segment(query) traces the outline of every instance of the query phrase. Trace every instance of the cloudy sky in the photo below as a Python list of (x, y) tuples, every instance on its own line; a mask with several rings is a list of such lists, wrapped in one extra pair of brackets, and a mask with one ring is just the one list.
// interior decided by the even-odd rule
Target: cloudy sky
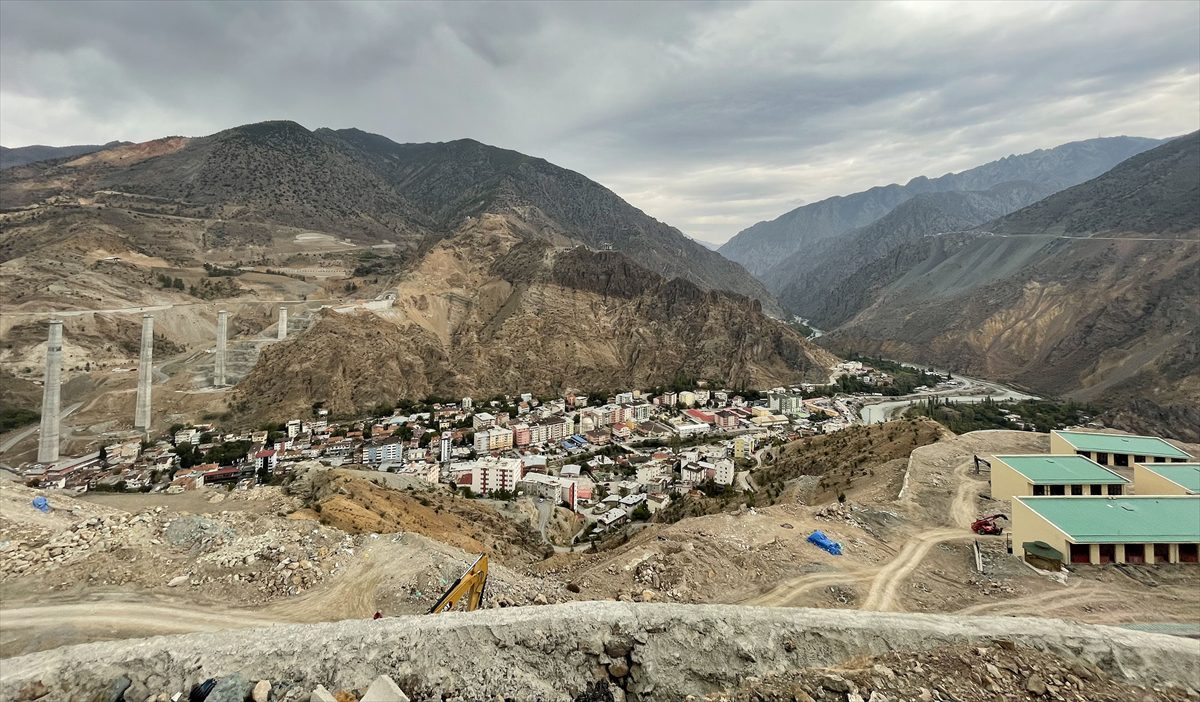
[(138, 141), (174, 134), (201, 135), (246, 122), (288, 118), (312, 128), (354, 126), (402, 141), (437, 141), (468, 137), (537, 155), (596, 179), (649, 213), (702, 240), (719, 243), (758, 220), (770, 219), (800, 204), (922, 175), (940, 175), (1007, 155), (1100, 135), (1170, 136), (1200, 129), (1200, 3), (964, 3), (825, 4), (806, 2), (424, 4), (414, 3), (26, 3), (0, 2), (0, 142), (6, 146)]

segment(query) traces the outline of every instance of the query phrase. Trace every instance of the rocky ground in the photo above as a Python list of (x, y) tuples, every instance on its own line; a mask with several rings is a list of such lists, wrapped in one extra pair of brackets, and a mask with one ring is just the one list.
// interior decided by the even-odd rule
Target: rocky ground
[(954, 646), (922, 652), (895, 652), (831, 669), (799, 670), (793, 673), (748, 679), (743, 685), (727, 692), (688, 699), (709, 702), (976, 702), (1026, 701), (1101, 702), (1166, 702), (1198, 699), (1196, 691), (1164, 686), (1142, 686), (1120, 681), (1096, 665), (1005, 643), (992, 646)]
[[(155, 702), (210, 685), (221, 693), (205, 702), (300, 700), (371, 702), (375, 700), (571, 700), (587, 702), (638, 700), (860, 702), (1182, 702), (1200, 698), (1200, 654), (1191, 640), (1030, 618), (930, 616), (841, 611), (586, 602), (564, 605), (367, 621), (272, 627), (234, 635), (222, 632), (86, 645), (10, 659), (0, 671), (0, 690), (10, 699), (104, 699), (116, 702)], [(406, 697), (372, 697), (369, 690), (389, 675)]]

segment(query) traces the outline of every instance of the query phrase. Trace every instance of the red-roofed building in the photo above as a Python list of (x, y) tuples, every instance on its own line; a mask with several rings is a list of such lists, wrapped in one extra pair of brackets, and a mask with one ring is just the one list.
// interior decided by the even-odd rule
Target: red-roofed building
[(277, 451), (271, 449), (256, 452), (253, 457), (256, 471), (260, 471), (265, 470), (269, 472), (273, 472), (276, 466), (277, 460)]
[(716, 419), (713, 413), (704, 410), (694, 409), (688, 409), (683, 411), (684, 414), (700, 422), (710, 425), (716, 424)]

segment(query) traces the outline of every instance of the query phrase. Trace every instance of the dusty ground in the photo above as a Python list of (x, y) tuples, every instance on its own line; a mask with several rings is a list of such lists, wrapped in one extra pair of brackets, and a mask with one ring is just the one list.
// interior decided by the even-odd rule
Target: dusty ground
[[(614, 599), (977, 614), (1052, 616), (1093, 623), (1200, 622), (1200, 590), (1194, 568), (1113, 566), (1075, 569), (1062, 580), (1039, 574), (1009, 556), (1003, 538), (977, 538), (965, 526), (979, 514), (1003, 511), (986, 497), (986, 475), (973, 475), (971, 455), (1045, 450), (1046, 436), (1020, 432), (978, 432), (918, 448), (903, 466), (889, 462), (881, 485), (853, 487), (846, 503), (817, 506), (789, 503), (687, 519), (672, 525), (653, 524), (608, 552), (545, 556), (545, 546), (522, 505), (501, 505), (507, 517), (484, 501), (469, 501), (403, 484), (389, 490), (350, 471), (325, 471), (312, 495), (321, 511), (295, 510), (297, 500), (272, 491), (237, 493), (217, 504), (198, 494), (90, 496), (85, 501), (52, 495), (57, 510), (46, 516), (28, 506), (34, 491), (12, 486), (0, 486), (0, 564), (0, 656), (84, 640), (284, 622), (303, 622), (420, 612), (483, 551), (494, 555), (489, 601), (494, 605), (575, 599)], [(805, 541), (817, 529), (843, 545), (843, 556), (832, 556)], [(172, 542), (167, 530), (185, 514), (204, 523)], [(106, 536), (83, 540), (89, 520), (99, 520)], [(972, 544), (979, 541), (985, 572), (975, 572)], [(292, 583), (290, 562), (301, 572), (300, 583)], [(182, 574), (187, 582), (172, 588), (166, 583)]]
[[(243, 627), (279, 622), (313, 622), (372, 616), (378, 610), (390, 615), (421, 613), (474, 561), (475, 554), (411, 531), (351, 534), (293, 513), (299, 501), (271, 487), (230, 493), (202, 491), (181, 495), (115, 495), (79, 500), (55, 492), (49, 496), (54, 510), (47, 515), (30, 506), (36, 490), (5, 483), (0, 489), (0, 657), (71, 643), (154, 634)], [(546, 583), (492, 561), (487, 599), (491, 606), (562, 600), (567, 594), (555, 583)], [(403, 501), (416, 499), (397, 492)]]

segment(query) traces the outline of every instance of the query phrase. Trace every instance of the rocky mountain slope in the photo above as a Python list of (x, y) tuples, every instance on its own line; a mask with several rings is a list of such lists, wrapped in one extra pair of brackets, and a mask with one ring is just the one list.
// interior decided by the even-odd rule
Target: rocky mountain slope
[[(1113, 137), (1073, 142), (1050, 149), (1040, 149), (1023, 155), (1012, 155), (966, 171), (948, 174), (935, 178), (918, 177), (903, 185), (892, 184), (843, 197), (835, 197), (800, 207), (770, 221), (760, 222), (739, 233), (719, 249), (724, 256), (743, 265), (760, 278), (797, 251), (804, 250), (814, 243), (872, 223), (913, 197), (926, 193), (988, 190), (1000, 184), (1023, 181), (1055, 191), (1094, 178), (1129, 157), (1160, 144), (1160, 140), (1131, 137)], [(791, 280), (781, 273), (770, 276), (781, 287)]]
[(9, 148), (0, 146), (0, 170), (42, 161), (79, 156), (127, 144), (130, 142), (113, 141), (103, 145), (75, 145), (58, 147), (54, 146), (36, 145)]
[(985, 191), (927, 193), (915, 196), (872, 224), (816, 243), (797, 252), (765, 275), (768, 285), (779, 292), (781, 302), (792, 312), (808, 319), (821, 328), (832, 328), (862, 307), (864, 298), (873, 288), (859, 282), (854, 274), (876, 261), (897, 255), (900, 250), (920, 243), (921, 238), (969, 229), (1037, 201), (1052, 192), (1049, 187), (1020, 181), (998, 185)]
[(925, 361), (1023, 385), (1040, 392), (1100, 402), (1113, 408), (1114, 416), (1132, 416), (1125, 408), (1136, 402), (1159, 430), (1185, 440), (1197, 440), (1194, 405), (1200, 397), (1200, 344), (1196, 313), (1200, 295), (1200, 207), (1200, 133), (1193, 133), (1130, 159), (1097, 178), (1066, 190), (972, 232), (922, 239), (860, 269), (843, 283), (847, 298), (856, 293), (859, 308), (834, 310), (848, 320), (829, 337), (829, 346)]
[(515, 392), (555, 393), (569, 386), (602, 389), (651, 386), (683, 378), (709, 378), (731, 387), (762, 387), (807, 378), (824, 378), (834, 356), (811, 345), (792, 329), (765, 316), (758, 301), (731, 293), (707, 290), (681, 279), (668, 280), (641, 267), (621, 253), (559, 248), (539, 239), (525, 237), (508, 218), (489, 215), (466, 224), (458, 233), (439, 242), (396, 286), (393, 307), (369, 313), (325, 313), (309, 331), (265, 350), (256, 367), (237, 387), (233, 408), (251, 416), (299, 411), (318, 401), (340, 414), (404, 397)]
[[(747, 271), (623, 201), (616, 194), (581, 175), (533, 157), (467, 140), (429, 144), (397, 144), (387, 138), (353, 129), (309, 131), (295, 122), (276, 121), (241, 126), (198, 139), (174, 137), (110, 150), (64, 163), (38, 164), (12, 170), (0, 185), (0, 207), (28, 206), (54, 197), (108, 202), (147, 211), (255, 225), (271, 223), (313, 230), (364, 244), (396, 243), (403, 249), (418, 250), (445, 236), (466, 220), (485, 213), (515, 214), (526, 220), (530, 229), (564, 244), (579, 243), (633, 253), (644, 266), (667, 277), (683, 277), (707, 289), (726, 289), (762, 300), (769, 311), (779, 312), (772, 297)], [(261, 234), (250, 242), (267, 244)]]

